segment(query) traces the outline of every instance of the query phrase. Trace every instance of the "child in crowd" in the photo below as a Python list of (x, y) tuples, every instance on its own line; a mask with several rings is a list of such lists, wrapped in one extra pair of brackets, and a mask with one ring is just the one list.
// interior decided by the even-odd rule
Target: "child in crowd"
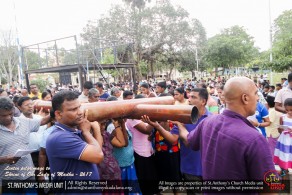
[(283, 114), (275, 110), (275, 97), (268, 95), (266, 99), (269, 107), (268, 111), (271, 124), (270, 125), (266, 127), (266, 133), (267, 137), (270, 147), (272, 154), (274, 154), (275, 149), (277, 141), (280, 135), (278, 128), (280, 123), (280, 119), (282, 115)]
[(282, 171), (282, 172), (281, 176), (285, 176), (288, 172), (288, 168), (292, 168), (292, 160), (291, 162), (292, 156), (292, 151), (291, 153), (290, 149), (292, 146), (292, 98), (289, 98), (285, 100), (284, 105), (286, 112), (280, 119), (280, 125), (284, 125), (278, 130), (282, 133), (281, 134), (276, 145), (274, 156), (274, 162), (279, 165)]

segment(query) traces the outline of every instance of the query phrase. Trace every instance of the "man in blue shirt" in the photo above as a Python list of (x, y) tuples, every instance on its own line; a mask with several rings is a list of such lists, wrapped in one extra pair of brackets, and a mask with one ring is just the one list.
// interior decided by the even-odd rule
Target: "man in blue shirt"
[[(100, 132), (99, 126), (93, 127), (87, 118), (86, 114), (80, 109), (81, 105), (76, 94), (71, 91), (64, 90), (55, 95), (52, 100), (52, 107), (54, 111), (56, 121), (54, 129), (47, 139), (46, 148), (51, 170), (52, 177), (54, 181), (75, 180), (98, 180), (99, 176), (97, 166), (96, 164), (100, 163), (103, 159), (103, 153), (99, 144), (96, 138)], [(89, 131), (93, 128), (93, 136)]]
[(104, 91), (103, 84), (101, 82), (97, 82), (95, 85), (97, 90), (98, 90), (100, 95), (99, 100), (100, 101), (106, 101), (106, 100), (110, 95)]

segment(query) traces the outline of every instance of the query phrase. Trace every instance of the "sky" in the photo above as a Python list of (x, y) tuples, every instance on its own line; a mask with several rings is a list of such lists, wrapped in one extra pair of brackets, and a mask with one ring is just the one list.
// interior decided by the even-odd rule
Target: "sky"
[[(112, 4), (121, 4), (123, 0), (0, 0), (0, 32), (11, 30), (15, 33), (17, 28), (20, 45), (29, 45), (56, 39), (73, 35), (78, 35), (83, 32), (83, 29), (89, 20), (95, 20), (99, 18), (103, 15), (106, 15)], [(269, 0), (170, 0), (175, 5), (179, 5), (188, 11), (191, 18), (196, 18), (201, 21), (206, 30), (208, 38), (220, 33), (224, 28), (228, 28), (234, 25), (242, 26), (247, 30), (248, 34), (255, 38), (255, 46), (259, 47), (261, 51), (269, 49), (270, 45), (269, 38)], [(270, 0), (271, 8), (271, 18), (272, 22), (285, 10), (292, 10), (292, 0)], [(60, 44), (74, 44), (74, 38), (62, 40)], [(152, 0), (153, 4), (157, 0)]]

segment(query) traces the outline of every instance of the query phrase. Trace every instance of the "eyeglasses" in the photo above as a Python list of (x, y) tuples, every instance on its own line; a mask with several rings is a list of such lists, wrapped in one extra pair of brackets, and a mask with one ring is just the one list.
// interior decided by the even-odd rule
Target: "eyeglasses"
[(101, 96), (94, 96), (94, 98), (99, 98)]

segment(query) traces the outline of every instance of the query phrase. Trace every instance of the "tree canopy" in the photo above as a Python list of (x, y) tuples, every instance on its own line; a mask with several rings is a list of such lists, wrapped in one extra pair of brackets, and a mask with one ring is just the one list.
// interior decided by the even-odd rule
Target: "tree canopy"
[[(94, 40), (98, 39), (116, 41), (117, 45), (123, 43), (128, 46), (131, 45), (129, 52), (132, 52), (132, 55), (126, 55), (127, 59), (135, 63), (139, 74), (141, 74), (139, 66), (142, 61), (149, 63), (148, 70), (153, 77), (155, 69), (160, 63), (157, 62), (162, 59), (170, 73), (174, 66), (183, 66), (178, 60), (174, 60), (174, 55), (181, 55), (182, 51), (192, 50), (196, 47), (200, 47), (206, 43), (206, 32), (199, 20), (190, 18), (187, 11), (180, 7), (175, 7), (167, 1), (167, 3), (150, 7), (145, 7), (138, 12), (136, 12), (126, 6), (113, 6), (108, 16), (103, 18), (98, 21), (98, 26), (88, 23), (82, 35), (87, 44), (98, 43)], [(119, 61), (123, 63), (125, 59), (120, 57), (124, 55), (119, 55)]]
[(248, 35), (246, 31), (243, 27), (237, 26), (232, 26), (231, 28), (225, 29), (219, 34), (209, 39), (207, 45), (204, 57), (210, 67), (215, 68), (221, 67), (224, 68), (243, 66), (258, 55), (258, 49), (254, 46), (254, 42), (252, 36)]
[(275, 70), (279, 71), (288, 70), (292, 70), (292, 10), (287, 10), (282, 13), (274, 22), (274, 32), (273, 47), (272, 52), (273, 56), (273, 60), (271, 63), (267, 63), (267, 67), (271, 67)]

